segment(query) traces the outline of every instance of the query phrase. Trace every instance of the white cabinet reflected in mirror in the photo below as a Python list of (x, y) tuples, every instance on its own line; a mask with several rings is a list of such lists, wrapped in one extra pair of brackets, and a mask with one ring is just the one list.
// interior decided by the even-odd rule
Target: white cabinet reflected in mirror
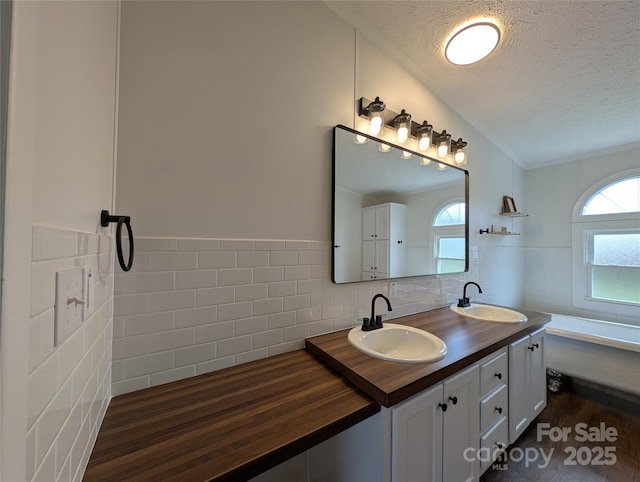
[(338, 124), (334, 129), (333, 158), (333, 253), (332, 280), (338, 284), (392, 278), (398, 278), (463, 272), (468, 270), (468, 171), (363, 134)]

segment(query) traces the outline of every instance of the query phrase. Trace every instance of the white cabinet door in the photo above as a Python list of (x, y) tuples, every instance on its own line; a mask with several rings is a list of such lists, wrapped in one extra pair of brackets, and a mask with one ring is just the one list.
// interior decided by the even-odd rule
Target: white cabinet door
[(375, 242), (375, 267), (376, 271), (387, 274), (390, 272), (389, 259), (389, 242), (386, 240), (376, 241)]
[(375, 265), (376, 261), (375, 256), (375, 241), (363, 241), (362, 258), (362, 270), (367, 272), (371, 271), (371, 272), (375, 271)]
[(531, 413), (530, 417), (532, 421), (547, 405), (546, 369), (545, 364), (544, 351), (545, 329), (543, 328), (530, 335), (530, 375), (531, 379), (530, 384), (530, 403)]
[[(470, 481), (477, 480), (479, 476), (479, 465), (476, 456), (480, 441), (479, 408), (479, 370), (478, 365), (474, 365), (443, 381), (444, 389), (444, 401), (447, 405), (447, 410), (444, 415), (443, 438), (443, 481)], [(472, 461), (465, 460), (465, 451), (470, 452)]]
[(542, 328), (509, 345), (509, 432), (510, 444), (515, 441), (532, 421), (546, 406), (546, 373), (544, 357), (544, 339), (545, 329)]
[(375, 223), (376, 225), (375, 230), (376, 238), (380, 239), (389, 240), (390, 220), (390, 204), (385, 204), (375, 209)]
[[(479, 429), (479, 369), (477, 364), (454, 375), (448, 379), (399, 405), (392, 410), (392, 482), (470, 481), (477, 480), (479, 476), (479, 464), (476, 458), (480, 440)], [(467, 448), (472, 461), (466, 462), (464, 455)]]
[(523, 432), (530, 422), (529, 415), (529, 358), (528, 354), (529, 340), (528, 335), (509, 345), (509, 433), (510, 443), (513, 443)]
[(443, 412), (441, 407), (443, 398), (443, 385), (439, 384), (399, 405), (393, 409), (392, 469), (392, 482), (411, 482), (420, 481), (426, 482), (443, 480), (442, 463)]
[(375, 236), (375, 219), (376, 213), (375, 208), (364, 208), (363, 211), (363, 220), (362, 237), (363, 241), (369, 240), (373, 240)]
[(390, 203), (389, 236), (389, 272), (391, 277), (399, 277), (406, 276), (407, 272), (406, 265), (406, 214), (407, 206), (400, 204)]
[[(406, 206), (395, 203), (387, 203), (362, 209), (362, 217), (363, 259), (362, 271), (366, 272), (362, 279), (400, 277), (406, 275), (405, 262), (406, 258), (405, 251), (406, 211)], [(375, 248), (366, 245), (366, 243), (375, 241)], [(370, 275), (370, 271), (375, 272), (372, 278)], [(373, 251), (373, 259), (369, 257)]]

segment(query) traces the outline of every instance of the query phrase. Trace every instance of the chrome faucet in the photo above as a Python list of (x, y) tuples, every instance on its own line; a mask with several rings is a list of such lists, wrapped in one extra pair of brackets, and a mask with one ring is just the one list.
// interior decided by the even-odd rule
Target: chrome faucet
[(470, 305), (470, 301), (468, 297), (466, 296), (466, 292), (467, 286), (471, 284), (476, 286), (478, 288), (478, 292), (482, 294), (482, 290), (479, 284), (474, 282), (468, 282), (464, 285), (463, 292), (463, 297), (462, 299), (458, 299), (458, 303), (457, 306), (460, 307), (469, 307)]
[(388, 311), (392, 311), (391, 303), (390, 303), (389, 299), (382, 294), (377, 294), (372, 298), (371, 307), (371, 318), (363, 318), (362, 331), (371, 331), (377, 329), (383, 328), (382, 319), (382, 315), (375, 315), (375, 301), (379, 298), (383, 298), (386, 302)]

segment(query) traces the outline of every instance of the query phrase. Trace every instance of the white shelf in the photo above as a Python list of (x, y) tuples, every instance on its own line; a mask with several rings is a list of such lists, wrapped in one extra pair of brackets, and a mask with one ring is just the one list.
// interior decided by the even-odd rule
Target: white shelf
[(507, 236), (516, 235), (520, 235), (520, 233), (509, 232), (495, 231), (484, 230), (480, 229), (479, 231), (481, 235), (484, 234), (494, 235)]

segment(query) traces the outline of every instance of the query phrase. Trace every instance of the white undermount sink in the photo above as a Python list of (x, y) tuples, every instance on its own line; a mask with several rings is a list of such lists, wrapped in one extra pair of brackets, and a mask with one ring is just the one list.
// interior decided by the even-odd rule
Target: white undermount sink
[(472, 304), (467, 307), (458, 307), (457, 305), (453, 305), (449, 308), (454, 312), (462, 316), (475, 319), (492, 322), (509, 323), (516, 323), (525, 322), (529, 319), (525, 315), (519, 312), (506, 308), (491, 305), (479, 304)]
[(384, 360), (405, 363), (422, 363), (438, 361), (446, 356), (447, 348), (443, 340), (428, 332), (413, 327), (385, 322), (383, 328), (371, 331), (364, 331), (359, 327), (354, 328), (348, 332), (348, 341), (353, 347), (370, 356)]

